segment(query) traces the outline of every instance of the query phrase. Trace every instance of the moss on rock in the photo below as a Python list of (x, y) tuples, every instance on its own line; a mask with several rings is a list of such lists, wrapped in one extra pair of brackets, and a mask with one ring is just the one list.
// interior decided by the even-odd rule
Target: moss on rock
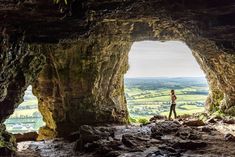
[(16, 140), (14, 136), (13, 135), (13, 134), (6, 132), (6, 128), (4, 124), (1, 124), (0, 127), (0, 156), (11, 156), (15, 154), (16, 150)]

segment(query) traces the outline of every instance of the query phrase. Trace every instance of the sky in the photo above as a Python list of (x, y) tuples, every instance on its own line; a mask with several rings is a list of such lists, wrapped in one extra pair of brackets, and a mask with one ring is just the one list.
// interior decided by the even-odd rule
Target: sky
[(193, 56), (191, 51), (185, 43), (178, 41), (169, 41), (165, 42), (155, 41), (143, 41), (139, 42), (135, 42), (132, 46), (129, 55), (129, 69), (125, 76), (126, 78), (133, 77), (201, 77), (205, 76), (203, 72), (200, 68), (198, 64)]

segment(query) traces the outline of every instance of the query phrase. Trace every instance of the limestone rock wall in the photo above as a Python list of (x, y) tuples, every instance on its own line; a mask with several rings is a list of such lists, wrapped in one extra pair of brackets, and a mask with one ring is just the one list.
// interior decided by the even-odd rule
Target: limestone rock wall
[(76, 129), (83, 124), (125, 123), (128, 116), (124, 94), (123, 77), (128, 68), (128, 53), (132, 43), (136, 41), (147, 40), (179, 40), (185, 42), (193, 51), (194, 55), (207, 77), (210, 88), (210, 93), (206, 103), (209, 110), (220, 110), (231, 115), (235, 115), (235, 86), (234, 82), (235, 68), (234, 62), (235, 40), (234, 1), (228, 0), (221, 1), (201, 0), (186, 1), (182, 0), (152, 0), (148, 1), (138, 0), (113, 0), (109, 1), (105, 0), (97, 1), (92, 0), (84, 1), (70, 1), (66, 6), (61, 4), (55, 5), (45, 0), (21, 1), (10, 1), (5, 0), (0, 5), (0, 16), (4, 19), (0, 21), (1, 62), (0, 85), (0, 123), (4, 121), (22, 101), (23, 94), (29, 84), (33, 84), (33, 91), (39, 100), (39, 108), (47, 125), (40, 129), (40, 138), (48, 137), (63, 136)]
[(208, 82), (210, 88), (209, 91), (209, 95), (206, 102), (206, 106), (209, 111), (215, 111), (219, 110), (227, 114), (234, 115), (234, 106), (235, 102), (234, 95), (235, 90), (234, 86), (235, 82), (235, 73), (234, 75), (235, 67), (235, 55), (231, 53), (227, 53), (220, 49), (217, 49), (216, 45), (212, 42), (207, 40), (203, 40), (199, 42), (198, 47), (195, 45), (191, 48), (196, 51), (194, 54), (201, 67), (206, 74)]
[(0, 70), (1, 68), (0, 75), (0, 124), (0, 155), (6, 155), (11, 156), (10, 150), (16, 151), (16, 145), (14, 142), (12, 135), (6, 132), (4, 124), (2, 124), (14, 111), (23, 100), (24, 92), (27, 88), (36, 78), (41, 69), (44, 62), (44, 58), (42, 54), (36, 49), (32, 46), (30, 46), (24, 43), (24, 35), (17, 33), (13, 34), (0, 36)]
[(6, 129), (5, 125), (3, 124), (1, 124), (0, 127), (0, 155), (3, 156), (13, 156), (15, 155), (16, 147), (16, 140), (14, 136), (13, 135), (13, 134), (7, 132)]
[(234, 99), (231, 93), (234, 89), (234, 63), (233, 54), (225, 52), (217, 47), (216, 43), (212, 41), (197, 35), (198, 33), (196, 28), (188, 28), (182, 23), (165, 18), (159, 19), (144, 18), (142, 19), (132, 19), (132, 21), (124, 20), (106, 20), (98, 24), (95, 31), (88, 37), (72, 42), (65, 42), (44, 50), (48, 52), (47, 63), (34, 86), (36, 95), (40, 101), (39, 106), (40, 110), (43, 115), (46, 122), (46, 127), (40, 129), (40, 138), (59, 136), (63, 136), (70, 132), (76, 130), (81, 124), (91, 124), (95, 125), (105, 123), (125, 123), (128, 115), (124, 93), (123, 79), (124, 75), (128, 68), (128, 53), (133, 42), (144, 40), (158, 40), (162, 41), (173, 40), (179, 40), (184, 42), (193, 50), (193, 54), (207, 77), (210, 88), (210, 93), (206, 102), (207, 109), (213, 111), (219, 109), (226, 113), (233, 114), (233, 109)]
[(128, 63), (127, 60), (128, 52), (131, 46), (129, 42), (118, 41), (114, 39), (92, 38), (84, 39), (72, 44), (62, 44), (52, 50), (48, 50), (47, 62), (34, 85), (34, 90), (33, 90), (39, 101), (39, 109), (43, 116), (46, 123), (46, 127), (40, 129), (40, 138), (59, 136), (63, 136), (78, 129), (78, 127), (84, 124), (92, 124), (94, 125), (106, 123), (125, 123), (128, 116), (126, 102), (124, 98), (124, 89), (123, 78), (124, 74), (127, 70)]
[(6, 37), (1, 39), (0, 54), (0, 70), (1, 68), (0, 75), (0, 109), (1, 107), (0, 114), (0, 122), (2, 123), (8, 117), (12, 114), (14, 110), (23, 100), (24, 92), (27, 88), (35, 79), (42, 68), (44, 62), (44, 58), (42, 54), (37, 50), (33, 46), (31, 47), (23, 42), (23, 36), (17, 35), (19, 36), (15, 35), (11, 37)]

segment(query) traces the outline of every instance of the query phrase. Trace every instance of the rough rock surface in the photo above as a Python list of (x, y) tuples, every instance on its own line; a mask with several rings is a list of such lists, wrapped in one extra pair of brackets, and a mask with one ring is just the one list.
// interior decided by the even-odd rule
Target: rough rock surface
[(87, 130), (85, 131), (80, 131), (80, 137), (75, 147), (75, 151), (83, 152), (88, 153), (96, 153), (92, 155), (103, 155), (110, 156), (110, 154), (117, 156), (129, 152), (142, 152), (151, 147), (157, 147), (167, 155), (172, 155), (174, 154), (180, 156), (180, 154), (188, 150), (195, 150), (198, 148), (205, 148), (207, 145), (207, 143), (203, 141), (197, 130), (190, 128), (184, 126), (175, 121), (162, 121), (155, 124), (150, 124), (146, 126), (139, 128), (139, 131), (135, 131), (139, 127), (131, 127), (126, 129), (131, 131), (130, 132), (122, 133), (117, 137), (118, 129), (109, 129), (113, 127), (102, 128), (103, 132), (100, 132), (101, 128), (100, 127), (82, 126), (80, 130)]
[(36, 141), (38, 137), (38, 133), (36, 132), (29, 132), (25, 133), (21, 134), (22, 133), (14, 134), (14, 135), (16, 139), (16, 142), (29, 141)]
[[(215, 127), (217, 125), (208, 125), (202, 127), (209, 127), (210, 132), (205, 132), (201, 130), (201, 127), (190, 127), (171, 121), (159, 121), (142, 127), (138, 126), (130, 125), (128, 127), (124, 126), (107, 126), (97, 127), (86, 125), (81, 126), (79, 133), (80, 135), (75, 142), (69, 142), (63, 139), (56, 139), (37, 142), (21, 143), (18, 144), (18, 149), (17, 156), (22, 157), (26, 156), (31, 157), (49, 156), (54, 157), (62, 157), (66, 156), (77, 157), (75, 156), (84, 157), (121, 157), (166, 156), (182, 157), (205, 156), (230, 156), (234, 156), (235, 154), (234, 145), (235, 147), (234, 137), (231, 133), (224, 136), (225, 131), (217, 131)], [(160, 128), (162, 129), (162, 135), (156, 138), (152, 135)], [(173, 125), (175, 129), (171, 129)]]
[[(9, 37), (9, 36), (0, 37), (0, 70), (1, 68), (0, 75), (0, 130), (5, 130), (4, 125), (1, 125), (7, 117), (8, 118), (14, 111), (14, 110), (23, 100), (24, 91), (26, 90), (29, 85), (33, 83), (41, 70), (45, 60), (39, 49), (36, 49), (33, 45), (29, 46), (30, 45), (24, 43), (24, 37), (20, 34), (14, 34)], [(7, 140), (4, 138), (0, 138), (0, 143), (10, 142), (1, 140)], [(1, 148), (4, 149), (8, 149), (11, 147)], [(13, 142), (12, 145), (16, 145)]]
[(151, 136), (155, 138), (161, 138), (161, 136), (167, 133), (177, 132), (180, 126), (180, 124), (178, 122), (174, 121), (164, 121), (162, 122), (156, 123), (156, 125), (155, 126), (151, 128), (151, 132), (152, 132)]
[(10, 37), (6, 37), (0, 40), (0, 70), (1, 68), (0, 75), (0, 109), (1, 107), (0, 114), (0, 120), (1, 124), (7, 117), (12, 114), (14, 110), (23, 100), (24, 91), (26, 90), (29, 85), (33, 83), (41, 70), (45, 60), (39, 49), (35, 48), (33, 45), (29, 46), (28, 44), (24, 44), (24, 38), (22, 35), (14, 34)]
[(94, 125), (108, 123), (127, 123), (128, 116), (124, 92), (123, 77), (128, 68), (128, 53), (133, 42), (144, 40), (158, 40), (162, 41), (173, 40), (179, 40), (185, 42), (192, 51), (199, 64), (205, 73), (210, 87), (210, 92), (206, 103), (208, 110), (220, 110), (225, 113), (235, 115), (235, 42), (235, 20), (234, 1), (228, 0), (194, 0), (190, 1), (178, 0), (135, 0), (113, 0), (109, 1), (103, 0), (99, 1), (89, 0), (85, 1), (81, 0), (69, 1), (68, 6), (61, 3), (56, 5), (47, 0), (17, 1), (2, 0), (0, 6), (0, 32), (0, 52), (0, 65), (1, 69), (0, 78), (0, 119), (1, 123), (8, 117), (21, 102), (24, 92), (29, 84), (33, 84), (33, 90), (39, 101), (39, 107), (46, 123), (45, 127), (40, 129), (40, 138), (64, 136), (78, 129), (80, 125), (89, 124)]
[(235, 136), (233, 136), (233, 135), (229, 133), (224, 136), (224, 137), (226, 141), (231, 141), (235, 142)]
[[(129, 43), (112, 41), (109, 39), (104, 39), (95, 37), (91, 37), (91, 39), (84, 40), (72, 45), (62, 45), (55, 50), (48, 52), (49, 56), (45, 65), (33, 87), (33, 90), (39, 101), (39, 109), (43, 116), (46, 123), (46, 128), (56, 132), (60, 136), (66, 135), (66, 134), (76, 130), (82, 125), (87, 124), (121, 123), (125, 123), (128, 116), (126, 102), (124, 98), (124, 85), (123, 78), (128, 66), (127, 59), (128, 52), (130, 47)], [(46, 129), (40, 129), (40, 133), (44, 134)], [(107, 48), (106, 44), (111, 42)], [(119, 55), (120, 59), (116, 59)]]
[(204, 126), (205, 124), (202, 120), (194, 119), (187, 121), (183, 123), (184, 125), (191, 126)]
[(6, 131), (5, 125), (3, 124), (1, 124), (0, 127), (0, 156), (10, 156), (14, 155), (14, 154), (16, 150), (16, 141), (14, 136), (12, 136), (14, 135), (7, 132)]
[(84, 125), (80, 127), (79, 131), (80, 135), (78, 139), (77, 143), (75, 147), (75, 150), (79, 150), (81, 151), (85, 149), (89, 149), (90, 148), (94, 149), (98, 146), (92, 142), (97, 141), (101, 139), (108, 139), (109, 137), (112, 138), (114, 137), (114, 128), (102, 127), (96, 127), (96, 128), (86, 125)]

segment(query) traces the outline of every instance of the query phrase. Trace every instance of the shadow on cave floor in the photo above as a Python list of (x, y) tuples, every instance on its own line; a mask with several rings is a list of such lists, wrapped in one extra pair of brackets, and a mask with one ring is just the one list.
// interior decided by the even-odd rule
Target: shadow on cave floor
[[(32, 141), (18, 143), (18, 149), (17, 156), (20, 157), (61, 157), (70, 156), (91, 157), (95, 156), (110, 157), (140, 157), (149, 156), (153, 157), (158, 156), (189, 156), (193, 157), (198, 156), (210, 156), (214, 157), (221, 156), (235, 156), (235, 118), (225, 119), (217, 117), (211, 118), (206, 121), (199, 120), (191, 117), (178, 118), (176, 121), (168, 121), (159, 116), (155, 116), (149, 123), (143, 126), (136, 125), (122, 126), (116, 125), (93, 127), (85, 125), (80, 128), (80, 132), (73, 133), (68, 139), (57, 138), (52, 140), (34, 142)], [(74, 138), (78, 135), (79, 133), (80, 138)]]

